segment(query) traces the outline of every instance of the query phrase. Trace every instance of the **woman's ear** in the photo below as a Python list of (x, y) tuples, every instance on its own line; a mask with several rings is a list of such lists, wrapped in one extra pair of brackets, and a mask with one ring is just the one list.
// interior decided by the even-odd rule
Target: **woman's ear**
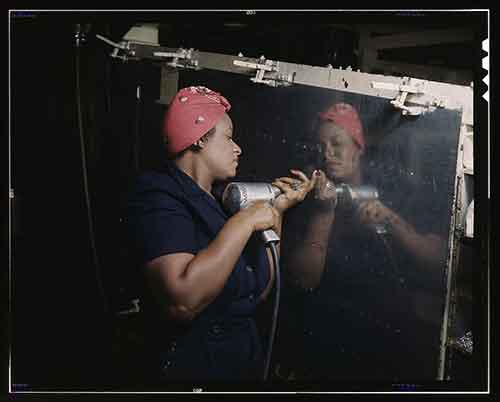
[(195, 142), (192, 144), (199, 148), (204, 148), (205, 143), (203, 139), (204, 138), (201, 138), (199, 139)]

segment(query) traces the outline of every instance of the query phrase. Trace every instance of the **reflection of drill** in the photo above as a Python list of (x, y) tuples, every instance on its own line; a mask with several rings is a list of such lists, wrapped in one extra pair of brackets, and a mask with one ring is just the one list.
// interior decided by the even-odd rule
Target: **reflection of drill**
[[(378, 200), (379, 196), (377, 189), (373, 186), (369, 185), (363, 185), (353, 186), (343, 183), (341, 183), (335, 187), (338, 202), (337, 205), (341, 205), (345, 207), (352, 207), (356, 208), (363, 202), (367, 201)], [(382, 223), (376, 223), (372, 225), (378, 234), (387, 234), (387, 227)], [(333, 188), (329, 181), (327, 184), (327, 188)]]
[(375, 187), (368, 185), (351, 186), (344, 183), (340, 183), (336, 188), (336, 193), (340, 203), (344, 205), (349, 205), (360, 206), (358, 205), (365, 201), (377, 200), (379, 197), (377, 189)]

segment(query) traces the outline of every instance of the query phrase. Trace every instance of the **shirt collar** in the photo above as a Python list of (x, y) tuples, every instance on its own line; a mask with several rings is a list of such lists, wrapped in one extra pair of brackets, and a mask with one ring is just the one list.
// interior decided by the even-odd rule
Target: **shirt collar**
[(171, 161), (166, 161), (165, 168), (174, 179), (181, 187), (183, 191), (188, 198), (203, 198), (222, 215), (227, 219), (227, 215), (220, 205), (220, 203), (211, 196), (204, 190), (187, 174), (179, 168)]
[(171, 175), (182, 188), (185, 194), (190, 197), (197, 196), (208, 195), (191, 177), (179, 168), (171, 161), (167, 161), (165, 164), (165, 168), (167, 172)]

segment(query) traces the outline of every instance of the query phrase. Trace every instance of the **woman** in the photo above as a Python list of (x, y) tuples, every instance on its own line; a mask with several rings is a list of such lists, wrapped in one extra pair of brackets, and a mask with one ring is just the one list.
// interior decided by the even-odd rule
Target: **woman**
[[(445, 257), (445, 244), (442, 236), (417, 229), (400, 215), (377, 199), (362, 202), (358, 205), (346, 205), (336, 199), (335, 184), (344, 183), (353, 187), (372, 182), (366, 176), (371, 173), (362, 169), (362, 160), (366, 147), (363, 129), (359, 115), (354, 107), (345, 103), (335, 103), (320, 114), (316, 133), (319, 144), (319, 173), (313, 197), (295, 209), (286, 225), (287, 250), (283, 250), (283, 265), (287, 267), (288, 278), (297, 294), (293, 302), (285, 299), (289, 318), (282, 320), (283, 325), (294, 325), (295, 329), (283, 330), (284, 338), (291, 338), (294, 331), (299, 346), (288, 347), (301, 351), (302, 355), (291, 356), (295, 376), (319, 379), (357, 379), (361, 378), (393, 380), (403, 377), (432, 379), (438, 362), (426, 360), (427, 356), (439, 356), (433, 349), (439, 346), (439, 305), (435, 304), (418, 318), (419, 310), (424, 308), (420, 288), (426, 286), (434, 291), (440, 282), (436, 280)], [(388, 232), (388, 236), (376, 232), (374, 224), (384, 224)], [(415, 205), (412, 210), (420, 219), (427, 212)], [(409, 348), (416, 353), (408, 353)]]
[(127, 222), (138, 254), (144, 267), (146, 283), (146, 296), (143, 302), (150, 324), (148, 344), (152, 376), (160, 375), (164, 380), (249, 380), (262, 378), (263, 350), (253, 315), (258, 304), (266, 299), (272, 287), (274, 274), (269, 252), (254, 233), (271, 228), (280, 234), (283, 212), (304, 199), (306, 195), (315, 185), (315, 178), (309, 180), (301, 171), (291, 171), (296, 178), (286, 177), (277, 179), (272, 183), (283, 191), (273, 204), (258, 202), (228, 218), (213, 194), (213, 183), (235, 177), (241, 150), (232, 137), (233, 125), (228, 113), (231, 105), (223, 96), (205, 87), (189, 87), (178, 91), (165, 114), (164, 133), (169, 160), (159, 172), (149, 172), (139, 178), (129, 199)]

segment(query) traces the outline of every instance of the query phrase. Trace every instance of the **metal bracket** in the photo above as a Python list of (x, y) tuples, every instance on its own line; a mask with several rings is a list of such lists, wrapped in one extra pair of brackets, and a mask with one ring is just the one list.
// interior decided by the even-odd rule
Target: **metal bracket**
[(424, 107), (422, 106), (407, 106), (405, 103), (409, 94), (416, 95), (420, 95), (425, 93), (424, 88), (427, 81), (415, 79), (411, 79), (407, 77), (403, 77), (403, 82), (399, 85), (390, 83), (376, 82), (372, 82), (371, 86), (376, 89), (399, 91), (397, 97), (389, 102), (397, 108), (402, 110), (402, 115), (408, 115), (417, 116), (425, 113), (434, 111), (438, 107), (445, 107), (445, 101), (436, 99), (431, 103)]
[[(111, 57), (120, 59), (124, 62), (126, 62), (129, 58), (130, 51), (129, 50), (129, 42), (121, 42), (120, 41), (119, 46), (115, 46), (113, 51), (110, 55)], [(122, 55), (121, 56), (120, 51), (126, 53)]]
[[(177, 68), (185, 68), (198, 69), (199, 61), (192, 58), (192, 55), (195, 49), (186, 49), (180, 48), (173, 52), (169, 51), (157, 50), (151, 50), (159, 47), (157, 45), (143, 44), (131, 41), (122, 41), (118, 43), (112, 41), (101, 35), (95, 35), (98, 38), (114, 47), (111, 57), (123, 60), (124, 62), (130, 59), (150, 58), (162, 60), (162, 59), (168, 58), (173, 60), (166, 63), (169, 66)], [(148, 52), (146, 56), (143, 54), (146, 48)]]
[(140, 306), (140, 299), (135, 299), (131, 300), (132, 307), (128, 309), (119, 311), (115, 314), (120, 315), (126, 315), (138, 313), (141, 311)]
[(270, 60), (266, 60), (264, 56), (261, 56), (258, 63), (249, 62), (240, 60), (234, 60), (233, 64), (240, 67), (257, 70), (256, 75), (251, 81), (257, 83), (261, 83), (266, 85), (275, 87), (282, 86), (290, 86), (293, 82), (293, 74), (284, 75), (279, 73), (279, 62)]
[(182, 68), (199, 69), (199, 61), (192, 58), (193, 48), (187, 49), (180, 48), (175, 52), (163, 52), (161, 51), (153, 52), (153, 57), (168, 58), (172, 58), (172, 61), (165, 63), (169, 66), (178, 68)]
[(101, 35), (97, 34), (96, 33), (96, 38), (100, 39), (101, 40), (114, 47), (114, 49), (110, 56), (114, 58), (118, 58), (123, 60), (127, 62), (128, 58), (127, 54), (123, 55), (119, 55), (120, 50), (124, 51), (128, 53), (130, 49), (130, 42), (126, 41), (122, 41), (118, 43), (115, 42)]

